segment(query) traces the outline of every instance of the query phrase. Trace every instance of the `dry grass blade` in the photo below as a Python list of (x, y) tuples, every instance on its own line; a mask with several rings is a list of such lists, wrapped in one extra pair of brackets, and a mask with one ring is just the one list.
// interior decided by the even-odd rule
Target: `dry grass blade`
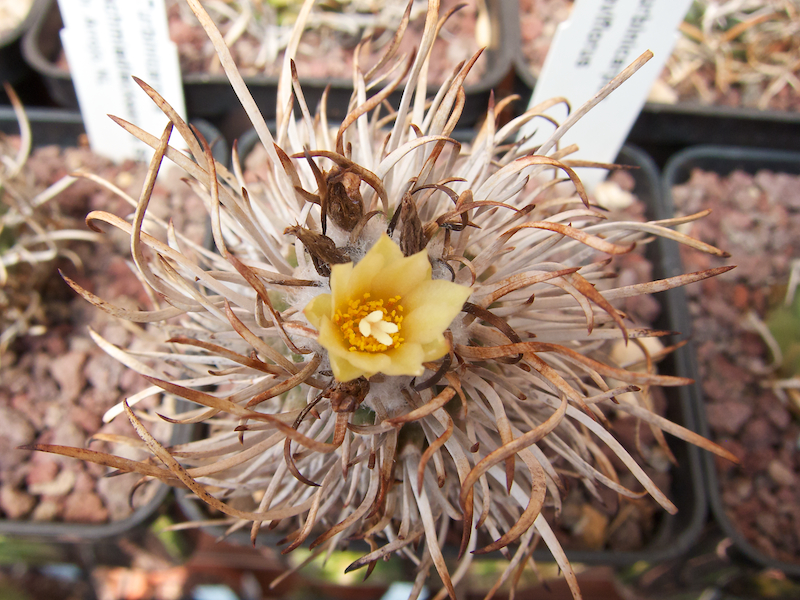
[(683, 427), (642, 407), (626, 403), (619, 403), (618, 410), (628, 413), (678, 438), (688, 442), (717, 455), (736, 464), (740, 462), (736, 456), (724, 448), (712, 442), (690, 430)]
[(566, 555), (545, 518), (540, 514), (535, 521), (535, 525), (543, 540), (553, 555), (553, 557), (564, 575), (574, 600), (582, 600), (582, 596), (575, 573)]
[(496, 301), (508, 294), (519, 289), (523, 289), (533, 285), (570, 274), (578, 271), (580, 267), (573, 267), (564, 269), (532, 275), (524, 273), (517, 274), (500, 282), (502, 286), (492, 292), (481, 300), (480, 304), (483, 308), (487, 308)]
[(347, 566), (344, 572), (347, 573), (361, 568), (375, 561), (389, 556), (406, 546), (416, 543), (424, 534), (424, 527), (420, 524), (413, 529), (405, 538), (398, 538), (388, 543), (377, 550), (365, 555)]
[(211, 343), (182, 336), (177, 336), (167, 340), (166, 343), (173, 343), (198, 347), (230, 360), (261, 372), (274, 375), (282, 374), (285, 372), (255, 358), (247, 357), (234, 352), (220, 345)]
[(571, 238), (602, 253), (613, 255), (619, 255), (628, 253), (634, 248), (633, 244), (625, 246), (619, 246), (603, 239), (586, 233), (585, 232), (560, 223), (544, 222), (529, 222), (511, 229), (504, 234), (504, 238), (508, 239), (515, 233), (523, 229), (530, 228), (549, 230)]
[(417, 487), (422, 488), (424, 481), (424, 477), (427, 464), (431, 457), (443, 447), (454, 431), (454, 425), (453, 421), (450, 417), (448, 420), (448, 424), (443, 434), (437, 438), (426, 448), (421, 457), (417, 472)]
[[(591, 283), (577, 273), (573, 273), (565, 275), (565, 279), (569, 280), (581, 294), (592, 301), (603, 309), (615, 322), (622, 333), (624, 339), (627, 344), (628, 336), (626, 327), (620, 314)], [(592, 333), (591, 322), (588, 328), (588, 333)]]
[(456, 392), (454, 388), (447, 387), (430, 401), (423, 406), (413, 410), (406, 414), (386, 420), (387, 423), (395, 427), (421, 419), (433, 413), (443, 407), (452, 399)]
[(359, 521), (371, 509), (379, 491), (380, 478), (373, 475), (370, 479), (369, 486), (360, 505), (356, 509), (340, 522), (330, 528), (313, 541), (312, 541), (309, 548), (313, 549), (331, 539), (335, 536), (351, 527)]
[(425, 488), (417, 488), (415, 479), (411, 478), (411, 487), (418, 506), (420, 517), (424, 528), (426, 544), (434, 565), (451, 599), (456, 600), (455, 590), (440, 547), (436, 530), (435, 523)]
[(317, 369), (321, 361), (321, 357), (315, 354), (305, 365), (301, 370), (287, 379), (271, 387), (255, 396), (245, 404), (245, 408), (249, 409), (270, 399), (280, 395), (296, 387), (309, 378)]
[(456, 350), (462, 357), (478, 359), (491, 359), (506, 356), (511, 356), (521, 353), (526, 353), (526, 359), (531, 353), (546, 352), (552, 352), (566, 356), (579, 363), (587, 366), (603, 375), (633, 384), (671, 386), (689, 385), (693, 380), (682, 377), (633, 372), (610, 366), (590, 358), (561, 345), (537, 342), (524, 342), (521, 343), (490, 347), (456, 346)]

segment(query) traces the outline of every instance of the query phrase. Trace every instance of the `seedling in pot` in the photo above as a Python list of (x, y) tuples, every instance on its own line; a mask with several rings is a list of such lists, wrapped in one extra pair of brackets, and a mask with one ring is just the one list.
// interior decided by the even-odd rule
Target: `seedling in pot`
[[(365, 70), (378, 60), (394, 37), (394, 33), (408, 16), (412, 24), (420, 23), (426, 12), (425, 0), (415, 0), (407, 4), (382, 0), (332, 0), (314, 3), (309, 14), (302, 16), (305, 31), (293, 55), (304, 78), (350, 79), (350, 68), (354, 62), (360, 63)], [(210, 17), (223, 34), (242, 74), (247, 76), (280, 74), (284, 54), (290, 45), (298, 43), (292, 36), (303, 5), (302, 0), (242, 1), (227, 0), (205, 4)], [(182, 0), (168, 0), (167, 4), (172, 38), (178, 43), (184, 72), (220, 73), (221, 67), (211, 44)], [(441, 34), (452, 43), (465, 44), (472, 53), (481, 45), (489, 45), (490, 26), (485, 0), (464, 3), (449, 2), (453, 8), (460, 6), (460, 14), (452, 20)], [(456, 37), (448, 31), (453, 22), (466, 17), (466, 13), (475, 13), (477, 22), (471, 40)], [(401, 51), (408, 52), (413, 48), (408, 46)], [(407, 7), (410, 15), (404, 16)]]
[(800, 15), (797, 3), (789, 0), (753, 0), (748, 2), (696, 0), (681, 28), (682, 35), (667, 65), (668, 75), (665, 82), (675, 90), (679, 99), (699, 98), (705, 104), (740, 105), (766, 109), (798, 110), (797, 98), (800, 87), (798, 53), (800, 49)]
[(40, 291), (54, 275), (53, 267), (55, 260), (60, 257), (80, 262), (76, 254), (69, 249), (69, 243), (76, 241), (99, 241), (98, 235), (75, 228), (77, 223), (63, 215), (53, 198), (73, 182), (75, 178), (67, 176), (45, 189), (38, 188), (34, 176), (25, 168), (31, 149), (30, 127), (25, 112), (12, 88), (6, 84), (5, 89), (14, 107), (19, 123), (21, 135), (18, 148), (7, 138), (0, 139), (0, 233), (0, 356), (4, 353), (18, 335), (41, 333), (44, 329)]

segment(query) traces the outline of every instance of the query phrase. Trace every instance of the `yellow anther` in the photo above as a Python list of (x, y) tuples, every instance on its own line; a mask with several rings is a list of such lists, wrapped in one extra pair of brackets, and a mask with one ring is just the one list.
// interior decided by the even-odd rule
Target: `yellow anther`
[[(382, 299), (370, 300), (371, 294), (365, 293), (362, 299), (350, 300), (346, 313), (337, 310), (333, 318), (334, 323), (340, 327), (344, 338), (350, 345), (349, 350), (376, 353), (385, 351), (391, 347), (397, 347), (404, 341), (399, 335), (402, 317), (397, 316), (397, 310), (403, 311), (399, 304), (400, 296), (392, 297), (386, 302)], [(387, 309), (384, 304), (388, 305), (392, 310)]]

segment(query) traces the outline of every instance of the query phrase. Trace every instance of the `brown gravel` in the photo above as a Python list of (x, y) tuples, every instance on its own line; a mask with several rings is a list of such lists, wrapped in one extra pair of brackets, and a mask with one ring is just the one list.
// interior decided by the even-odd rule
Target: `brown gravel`
[[(129, 496), (139, 478), (134, 473), (105, 480), (106, 468), (50, 454), (17, 450), (18, 445), (41, 443), (85, 447), (90, 437), (98, 432), (136, 436), (124, 417), (103, 425), (102, 416), (110, 407), (145, 387), (146, 382), (103, 352), (88, 336), (89, 327), (114, 344), (127, 346), (134, 337), (129, 326), (99, 310), (75, 294), (58, 276), (57, 268), (100, 297), (130, 307), (150, 307), (150, 302), (123, 257), (130, 254), (123, 236), (109, 235), (105, 244), (73, 243), (69, 248), (80, 260), (79, 266), (65, 260), (45, 266), (44, 286), (39, 290), (43, 306), (34, 323), (45, 327), (44, 334), (20, 336), (0, 358), (0, 419), (4, 424), (4, 435), (0, 437), (0, 518), (96, 523), (124, 518), (130, 514)], [(80, 167), (101, 175), (137, 198), (146, 167), (130, 163), (115, 165), (82, 148), (44, 147), (34, 152), (26, 166), (33, 189), (41, 189)], [(196, 241), (203, 242), (205, 222), (194, 215), (204, 214), (185, 183), (169, 180), (157, 186), (151, 205), (155, 213), (172, 216), (178, 229), (194, 231)], [(133, 211), (125, 202), (92, 183), (81, 179), (55, 200), (72, 226), (81, 227), (84, 215), (91, 210), (106, 210), (124, 217)], [(146, 486), (135, 493), (135, 506), (143, 504), (157, 488)], [(91, 449), (109, 451), (108, 444), (94, 442)], [(12, 281), (18, 272), (10, 272)]]
[(690, 234), (731, 252), (732, 258), (726, 262), (682, 248), (685, 269), (693, 271), (728, 263), (739, 265), (727, 274), (687, 288), (708, 419), (714, 439), (742, 460), (739, 466), (717, 459), (722, 499), (729, 517), (754, 546), (774, 558), (800, 563), (800, 455), (796, 449), (800, 438), (800, 422), (790, 414), (789, 406), (765, 385), (775, 377), (768, 348), (751, 326), (750, 313), (764, 319), (771, 307), (783, 300), (790, 260), (800, 256), (800, 177), (762, 171), (754, 175), (736, 171), (727, 177), (696, 170), (686, 184), (672, 188), (677, 212), (684, 215), (708, 207), (713, 214), (691, 226)]
[[(304, 34), (295, 60), (300, 78), (352, 79), (354, 52), (360, 37), (322, 28), (318, 30), (308, 30)], [(429, 69), (429, 81), (436, 83), (444, 81), (459, 62), (469, 59), (479, 48), (475, 33), (477, 7), (476, 0), (441, 0), (440, 15), (460, 4), (466, 5), (450, 18), (440, 37), (435, 43)], [(184, 73), (210, 72), (221, 73), (221, 68), (212, 46), (203, 30), (192, 16), (191, 20), (182, 19), (178, 1), (174, 0), (168, 3), (170, 37), (178, 44), (181, 67)], [(244, 76), (262, 75), (278, 76), (283, 64), (283, 51), (277, 59), (262, 68), (256, 66), (262, 40), (250, 33), (245, 33), (231, 47), (233, 58)], [(424, 12), (410, 24), (397, 55), (411, 54), (418, 45), (423, 31), (425, 16)], [(360, 63), (368, 68), (378, 61), (391, 37), (384, 34), (385, 44), (370, 51), (362, 51)], [(481, 57), (467, 79), (467, 83), (476, 83), (485, 69), (485, 57)], [(225, 34), (227, 27), (223, 25), (221, 33)]]

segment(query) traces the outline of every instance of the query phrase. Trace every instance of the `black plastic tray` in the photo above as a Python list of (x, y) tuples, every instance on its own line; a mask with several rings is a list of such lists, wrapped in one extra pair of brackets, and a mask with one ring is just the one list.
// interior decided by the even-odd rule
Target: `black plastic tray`
[[(66, 523), (0, 519), (0, 535), (55, 539), (64, 542), (97, 540), (125, 534), (139, 528), (155, 518), (158, 511), (165, 503), (171, 491), (170, 487), (160, 483), (157, 491), (149, 501), (135, 510), (131, 515), (124, 519), (101, 524)], [(65, 147), (77, 145), (79, 136), (85, 133), (80, 114), (62, 109), (32, 109), (26, 111), (30, 123), (34, 147), (56, 144)], [(0, 106), (0, 131), (6, 134), (15, 134), (19, 132), (16, 116), (11, 108)], [(172, 435), (171, 444), (184, 443), (190, 439), (192, 431), (190, 426), (176, 426)], [(195, 124), (210, 143), (222, 139), (218, 131), (207, 123), (198, 120)], [(214, 147), (215, 156), (222, 162), (228, 160), (227, 145), (222, 141), (218, 141)]]
[[(493, 30), (491, 39), (496, 40), (496, 46), (485, 51), (488, 60), (483, 78), (476, 84), (465, 86), (466, 101), (460, 122), (461, 126), (474, 125), (485, 112), (491, 91), (497, 88), (511, 69), (519, 31), (516, 12), (506, 0), (487, 0)], [(55, 0), (45, 0), (49, 5), (24, 38), (22, 46), (25, 59), (43, 78), (53, 100), (59, 105), (74, 109), (79, 108), (70, 73), (54, 63), (62, 49), (58, 32), (63, 25)], [(224, 74), (216, 75), (190, 73), (183, 76), (184, 93), (188, 115), (192, 118), (210, 118), (219, 117), (239, 107), (239, 101)], [(343, 121), (353, 89), (352, 81), (345, 79), (326, 80), (301, 77), (301, 83), (307, 103), (313, 109), (317, 104), (326, 86), (332, 85), (328, 96), (328, 117), (332, 122)], [(245, 77), (248, 87), (265, 119), (275, 120), (278, 77)], [(388, 98), (395, 106), (399, 105), (400, 96), (398, 92)]]
[[(656, 535), (641, 550), (626, 552), (596, 551), (567, 551), (568, 558), (576, 563), (628, 566), (640, 561), (659, 562), (679, 556), (689, 550), (701, 533), (707, 514), (707, 505), (700, 464), (700, 452), (695, 446), (671, 438), (670, 445), (680, 464), (673, 470), (672, 489), (665, 491), (680, 511), (674, 516), (663, 513)], [(631, 171), (636, 183), (635, 194), (647, 204), (650, 218), (660, 218), (663, 212), (660, 202), (660, 182), (658, 169), (650, 157), (638, 148), (625, 145), (617, 159), (619, 163), (639, 167)], [(696, 430), (692, 392), (684, 388), (664, 388), (669, 401), (668, 418), (692, 430)], [(685, 331), (687, 326), (680, 318), (681, 313), (671, 306), (676, 294), (665, 292), (656, 296), (663, 308), (662, 322), (655, 325), (668, 330)], [(202, 503), (185, 490), (175, 492), (178, 504), (185, 516), (192, 521), (208, 520), (208, 515)], [(655, 277), (661, 277), (668, 264), (664, 253), (668, 248), (660, 242), (649, 245), (648, 257), (655, 263)], [(678, 362), (687, 359), (685, 350), (661, 363), (662, 373), (674, 373)], [(250, 545), (249, 526), (230, 535), (227, 539), (243, 545)], [(207, 526), (202, 528), (218, 538), (224, 535), (225, 526)], [(540, 561), (553, 561), (548, 549), (535, 551), (534, 558)], [(275, 545), (276, 536), (268, 534), (259, 534), (260, 543)], [(471, 139), (463, 132), (455, 132), (454, 137), (458, 139)]]
[(700, 144), (714, 144), (738, 146), (745, 145), (786, 150), (800, 150), (800, 112), (781, 111), (706, 105), (685, 102), (672, 105), (647, 102), (629, 134), (629, 141), (639, 144), (659, 144), (681, 146)]
[[(49, 145), (72, 146), (77, 145), (79, 136), (85, 134), (85, 128), (80, 114), (76, 112), (62, 109), (42, 108), (31, 108), (25, 110), (30, 124), (33, 143), (35, 147)], [(9, 106), (0, 106), (0, 131), (8, 135), (19, 134), (19, 126), (13, 109)]]
[[(800, 112), (764, 110), (742, 107), (712, 106), (689, 102), (682, 102), (674, 105), (647, 102), (644, 106), (627, 137), (627, 143), (648, 147), (653, 146), (665, 146), (677, 150), (689, 145), (710, 144), (752, 146), (788, 150), (800, 150)], [(518, 83), (518, 92), (523, 97), (522, 106), (526, 107), (535, 86), (536, 80), (521, 53), (517, 53), (514, 62)], [(624, 86), (614, 94), (624, 93)]]
[[(800, 153), (737, 147), (709, 146), (696, 146), (674, 155), (667, 164), (663, 178), (664, 214), (673, 214), (672, 186), (687, 182), (693, 169), (700, 169), (726, 175), (735, 170), (742, 170), (752, 174), (763, 169), (800, 175)], [(753, 546), (737, 529), (726, 513), (722, 500), (714, 459), (710, 454), (704, 453), (703, 462), (707, 492), (714, 518), (739, 551), (750, 560), (767, 567), (778, 569), (791, 576), (800, 577), (800, 565), (787, 563), (771, 558)], [(694, 345), (690, 342), (684, 349), (684, 363), (680, 366), (678, 374), (694, 378), (696, 382), (690, 389), (700, 433), (708, 438), (710, 432), (698, 373)], [(682, 323), (681, 330), (690, 333), (691, 326), (685, 294), (680, 290), (671, 307), (677, 312), (676, 319)], [(680, 258), (675, 247), (668, 256), (668, 270), (674, 274), (681, 271)]]

